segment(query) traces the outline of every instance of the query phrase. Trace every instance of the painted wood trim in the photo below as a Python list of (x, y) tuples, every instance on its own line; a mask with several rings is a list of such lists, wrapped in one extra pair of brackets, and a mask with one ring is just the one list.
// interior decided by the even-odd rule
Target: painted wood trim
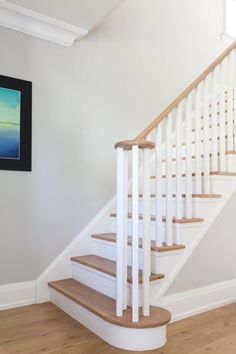
[(69, 24), (42, 14), (8, 2), (4, 0), (0, 0), (0, 26), (8, 28), (39, 38), (59, 44), (68, 47), (72, 46), (78, 41), (86, 35), (87, 35), (88, 31), (79, 27)]
[(172, 322), (180, 320), (226, 305), (232, 303), (236, 301), (236, 279), (232, 279), (224, 282), (221, 282), (199, 288), (193, 289), (179, 293), (164, 296), (157, 301), (152, 302), (154, 305), (163, 306), (167, 309), (172, 312)]
[(13, 283), (4, 285), (0, 285), (0, 311), (17, 307), (26, 306), (26, 305), (35, 304), (35, 295), (36, 285), (35, 281), (27, 281), (29, 282)]

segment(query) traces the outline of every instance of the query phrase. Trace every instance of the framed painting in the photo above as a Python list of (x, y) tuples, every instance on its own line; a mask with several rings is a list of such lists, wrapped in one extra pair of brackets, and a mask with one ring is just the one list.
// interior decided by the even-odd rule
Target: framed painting
[(0, 75), (0, 170), (31, 171), (31, 143), (32, 113), (32, 84), (31, 82)]

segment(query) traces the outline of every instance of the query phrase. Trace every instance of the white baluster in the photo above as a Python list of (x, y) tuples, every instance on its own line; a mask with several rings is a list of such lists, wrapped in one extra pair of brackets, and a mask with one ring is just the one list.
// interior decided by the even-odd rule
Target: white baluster
[(163, 216), (162, 211), (163, 205), (162, 207), (163, 200), (162, 196), (163, 192), (163, 188), (162, 167), (162, 162), (163, 158), (162, 149), (162, 123), (161, 123), (157, 126), (156, 131), (156, 150), (155, 148), (156, 154), (156, 235), (155, 242), (156, 246), (162, 246), (162, 242), (164, 241), (163, 232), (163, 222), (162, 218)]
[(221, 63), (220, 68), (220, 86), (219, 105), (220, 113), (219, 117), (220, 133), (220, 171), (224, 172), (226, 169), (226, 124), (225, 126), (226, 121), (225, 116), (225, 73), (226, 65), (225, 60)]
[(123, 241), (123, 309), (127, 309), (127, 296), (128, 298), (127, 291), (127, 278), (128, 252), (128, 178), (129, 180), (128, 173), (128, 151), (124, 151), (124, 214), (123, 212), (124, 218)]
[(233, 69), (232, 76), (233, 94), (233, 130), (234, 146), (234, 150), (236, 150), (236, 123), (235, 121), (236, 115), (235, 111), (236, 107), (236, 72), (236, 50), (233, 50), (232, 54), (233, 58), (232, 57), (233, 63), (232, 71)]
[(196, 193), (201, 195), (202, 191), (202, 166), (201, 149), (202, 141), (201, 143), (201, 138), (202, 110), (201, 108), (202, 106), (201, 98), (202, 94), (202, 84), (199, 84), (199, 85), (196, 90), (195, 101), (195, 144), (196, 164)]
[(132, 318), (133, 322), (138, 322), (139, 318), (139, 232), (138, 234), (139, 228), (139, 150), (138, 146), (133, 146), (132, 149)]
[(227, 105), (226, 103), (227, 111), (227, 140), (228, 138), (227, 150), (231, 151), (234, 150), (233, 131), (233, 52), (231, 52), (228, 57), (227, 64), (227, 89), (226, 87), (227, 93)]
[(212, 88), (211, 109), (211, 116), (212, 136), (211, 138), (212, 144), (211, 143), (212, 149), (212, 162), (211, 171), (218, 171), (218, 138), (217, 140), (218, 132), (218, 126), (217, 128), (218, 122), (218, 92), (219, 72), (219, 67), (216, 67), (215, 71), (213, 73)]
[(203, 161), (204, 169), (204, 193), (209, 195), (210, 191), (210, 168), (209, 147), (209, 80), (210, 78), (208, 74), (208, 76), (204, 82), (204, 88), (203, 103), (204, 107), (203, 120), (204, 120), (203, 129), (204, 135), (203, 133), (204, 145), (204, 154)]
[(125, 183), (124, 182), (124, 152), (123, 148), (118, 147), (117, 150), (117, 260), (116, 277), (117, 281), (116, 304), (116, 316), (123, 316), (123, 276), (124, 272), (123, 267), (124, 267), (123, 248), (124, 250), (123, 243), (124, 233), (125, 225), (124, 227), (125, 222), (124, 211), (124, 191), (125, 193), (124, 187)]
[(143, 316), (149, 316), (150, 312), (150, 284), (151, 262), (151, 249), (150, 226), (150, 149), (144, 149), (143, 152), (143, 230), (144, 228), (143, 235), (143, 288), (142, 286), (143, 294)]
[(176, 218), (180, 220), (183, 216), (182, 199), (182, 175), (183, 167), (182, 153), (183, 147), (182, 134), (183, 124), (182, 119), (183, 109), (182, 104), (181, 102), (177, 108), (176, 121), (176, 142), (175, 146), (176, 150)]
[(171, 112), (167, 118), (166, 117), (167, 123), (167, 127), (166, 125), (167, 130), (166, 135), (166, 242), (169, 246), (173, 245), (173, 208), (172, 187), (173, 182), (172, 177), (173, 164), (172, 157), (173, 159), (172, 137), (172, 114)]
[(193, 188), (192, 179), (192, 93), (190, 93), (186, 99), (186, 114), (185, 118), (186, 124), (186, 217), (188, 218), (192, 218), (192, 192)]

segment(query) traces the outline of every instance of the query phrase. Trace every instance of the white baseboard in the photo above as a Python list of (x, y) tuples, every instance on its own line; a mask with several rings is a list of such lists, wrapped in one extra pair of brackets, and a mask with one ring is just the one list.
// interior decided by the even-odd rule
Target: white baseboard
[(0, 285), (0, 311), (3, 310), (29, 305), (35, 303), (35, 291), (36, 287), (35, 285), (35, 281), (30, 281), (28, 282), (16, 283), (4, 285)]
[(218, 283), (203, 287), (175, 294), (162, 297), (155, 305), (162, 306), (167, 309), (172, 313), (172, 322), (173, 322), (189, 317), (214, 309), (231, 303), (236, 302), (236, 279), (232, 279), (224, 282)]

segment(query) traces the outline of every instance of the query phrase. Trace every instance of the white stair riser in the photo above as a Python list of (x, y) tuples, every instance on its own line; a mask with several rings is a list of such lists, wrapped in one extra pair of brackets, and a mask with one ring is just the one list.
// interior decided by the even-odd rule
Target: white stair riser
[[(168, 276), (175, 265), (179, 260), (181, 258), (182, 254), (185, 250), (183, 250), (164, 252), (151, 252), (151, 271), (156, 274), (165, 274), (165, 276)], [(116, 261), (116, 243), (97, 240), (94, 240), (93, 252), (101, 257), (115, 261)], [(139, 255), (139, 268), (142, 269), (143, 265), (143, 252), (140, 248)], [(131, 247), (128, 247), (128, 265), (131, 265)]]
[(128, 328), (115, 325), (108, 322), (102, 319), (53, 289), (50, 290), (51, 296), (51, 301), (57, 306), (70, 316), (86, 327), (107, 342), (113, 346), (127, 350), (140, 351), (153, 350), (162, 347), (166, 342), (166, 326), (162, 326), (153, 328), (141, 329)]
[[(201, 217), (204, 215), (207, 219), (207, 216), (211, 213), (215, 206), (215, 202), (216, 203), (220, 202), (218, 198), (207, 199), (201, 198), (193, 198), (193, 217)], [(150, 215), (155, 215), (156, 213), (156, 200), (155, 198), (151, 198), (150, 203)], [(185, 198), (183, 198), (182, 205), (182, 210), (183, 212), (182, 217), (186, 217), (186, 203)], [(162, 215), (165, 216), (166, 214), (166, 198), (163, 198), (162, 209)], [(139, 204), (139, 211), (141, 215), (143, 212), (143, 201), (144, 200), (140, 199)], [(173, 198), (173, 215), (176, 216), (176, 198)], [(129, 202), (128, 209), (130, 213), (132, 210), (132, 199), (129, 199)]]
[[(211, 177), (210, 175), (210, 193), (219, 194), (223, 194), (221, 195), (225, 196), (224, 191), (226, 190), (222, 187), (221, 183), (217, 184), (217, 181), (221, 182), (222, 178), (230, 183), (235, 183), (235, 177), (220, 176), (216, 176), (212, 175)], [(204, 190), (198, 191), (196, 189), (196, 179), (194, 176), (192, 179), (192, 194), (195, 194), (204, 193)], [(150, 186), (150, 190), (151, 194), (155, 194), (156, 192), (156, 181), (155, 179), (151, 179)], [(186, 178), (182, 176), (182, 193), (185, 194), (186, 190)], [(172, 191), (174, 195), (176, 192), (176, 178), (172, 178), (173, 183), (172, 186)], [(164, 195), (166, 192), (166, 179), (163, 179), (162, 186), (162, 191)], [(229, 159), (231, 165), (235, 162), (231, 160), (233, 159)], [(142, 186), (140, 186), (140, 188), (139, 192), (142, 193)], [(232, 172), (236, 172), (236, 163), (234, 171), (229, 171)]]
[[(195, 141), (196, 142), (195, 132), (192, 132), (192, 141), (193, 143), (191, 145), (192, 156), (195, 156), (196, 154), (196, 146)], [(205, 131), (201, 130), (201, 137), (200, 150), (201, 154), (204, 154), (204, 132)], [(209, 153), (211, 153), (213, 149), (212, 146), (212, 130), (210, 127), (209, 133), (210, 131), (209, 138)], [(176, 156), (176, 150), (175, 143), (176, 145), (175, 136), (173, 136), (172, 145), (173, 143), (172, 153), (173, 151), (173, 158), (177, 157)], [(217, 127), (217, 133), (216, 131), (217, 137), (217, 143), (218, 151), (220, 150), (219, 148), (220, 142), (219, 144), (220, 133), (220, 129), (221, 128)], [(186, 145), (182, 145), (182, 157), (185, 157), (186, 155)], [(162, 156), (165, 156), (166, 150), (165, 143), (163, 143)], [(227, 138), (226, 140), (226, 147), (227, 145)], [(183, 131), (183, 134), (185, 134), (185, 131)]]
[(230, 194), (231, 196), (232, 191), (235, 190), (236, 186), (236, 177), (218, 176), (212, 176), (211, 179), (212, 189), (212, 193), (216, 193), (216, 191), (221, 194), (227, 199)]
[[(150, 190), (151, 194), (155, 194), (156, 192), (156, 179), (151, 179), (150, 186)], [(181, 183), (182, 189), (181, 187), (182, 194), (185, 194), (186, 192), (186, 182), (185, 184), (186, 178), (182, 176)], [(176, 178), (173, 177), (172, 180), (172, 193), (175, 194), (176, 192)], [(166, 181), (165, 177), (162, 181), (162, 193), (165, 194), (166, 194)], [(196, 180), (194, 176), (192, 179), (192, 184), (193, 188), (192, 193), (195, 194), (197, 193), (195, 183)], [(143, 190), (142, 185), (140, 185), (139, 190), (139, 191), (141, 194)], [(201, 193), (204, 191), (200, 191)]]
[(227, 171), (234, 172), (236, 172), (236, 155), (232, 154), (233, 155), (227, 155), (226, 157), (226, 161)]
[[(181, 163), (181, 169), (182, 173), (186, 173), (186, 160), (182, 160)], [(192, 159), (192, 172), (196, 172), (196, 159)], [(172, 161), (172, 173), (175, 174), (176, 172), (176, 161)], [(166, 175), (166, 164), (164, 161), (162, 164), (162, 174), (165, 175)], [(156, 175), (156, 172), (154, 164), (152, 164), (151, 169), (151, 175)], [(204, 169), (204, 160), (205, 159), (201, 158), (201, 166), (202, 172)], [(210, 167), (212, 163), (210, 158)], [(212, 170), (212, 167), (209, 168)]]
[[(178, 243), (189, 244), (189, 239), (190, 241), (191, 237), (195, 237), (196, 234), (201, 226), (202, 222), (201, 222), (196, 223), (182, 224), (177, 224), (173, 223), (173, 239), (174, 243)], [(156, 235), (155, 231), (156, 227), (155, 222), (151, 222), (151, 230), (150, 234), (151, 240), (155, 240), (156, 239)], [(111, 217), (111, 232), (117, 233), (116, 232), (116, 219), (115, 217)], [(139, 222), (139, 236), (142, 237), (143, 235), (143, 223), (141, 219)], [(132, 221), (130, 218), (128, 221), (128, 235), (132, 235)], [(167, 224), (164, 221), (163, 226), (163, 235), (165, 235), (166, 229), (165, 225)], [(161, 241), (165, 242), (165, 238)]]
[[(95, 290), (116, 300), (116, 278), (112, 276), (106, 274), (97, 270), (72, 261), (72, 275), (74, 279)], [(128, 306), (131, 306), (131, 284), (127, 284)], [(139, 304), (141, 307), (142, 301), (142, 291), (140, 285), (139, 290)], [(159, 288), (161, 285), (162, 279), (150, 283), (155, 285)]]
[[(232, 172), (236, 172), (236, 155), (232, 154), (228, 155), (226, 155), (226, 171)], [(156, 175), (155, 165), (155, 161), (153, 161), (151, 168), (151, 175), (154, 176)], [(182, 174), (186, 173), (186, 160), (182, 160)], [(194, 158), (192, 161), (192, 171), (190, 172), (195, 173), (196, 171), (196, 162)], [(166, 164), (167, 163), (163, 162), (162, 167), (162, 173), (164, 177), (166, 174)], [(173, 161), (172, 166), (172, 173), (175, 174), (176, 172), (176, 163), (177, 162)], [(165, 179), (163, 179), (163, 190), (165, 191), (166, 188), (165, 183)], [(140, 185), (139, 187), (141, 191), (142, 189), (142, 183), (140, 180)], [(202, 158), (202, 171), (204, 170), (203, 167), (204, 162)], [(184, 184), (186, 178), (182, 178)], [(218, 158), (218, 164), (220, 167), (220, 163)], [(151, 181), (155, 184), (155, 179)], [(210, 159), (210, 166), (211, 166), (212, 161)], [(184, 192), (185, 191), (185, 187), (183, 187)], [(175, 184), (175, 178), (173, 178)], [(209, 169), (212, 170), (212, 167)], [(193, 178), (194, 182), (195, 178)], [(174, 188), (175, 190), (175, 185)]]

